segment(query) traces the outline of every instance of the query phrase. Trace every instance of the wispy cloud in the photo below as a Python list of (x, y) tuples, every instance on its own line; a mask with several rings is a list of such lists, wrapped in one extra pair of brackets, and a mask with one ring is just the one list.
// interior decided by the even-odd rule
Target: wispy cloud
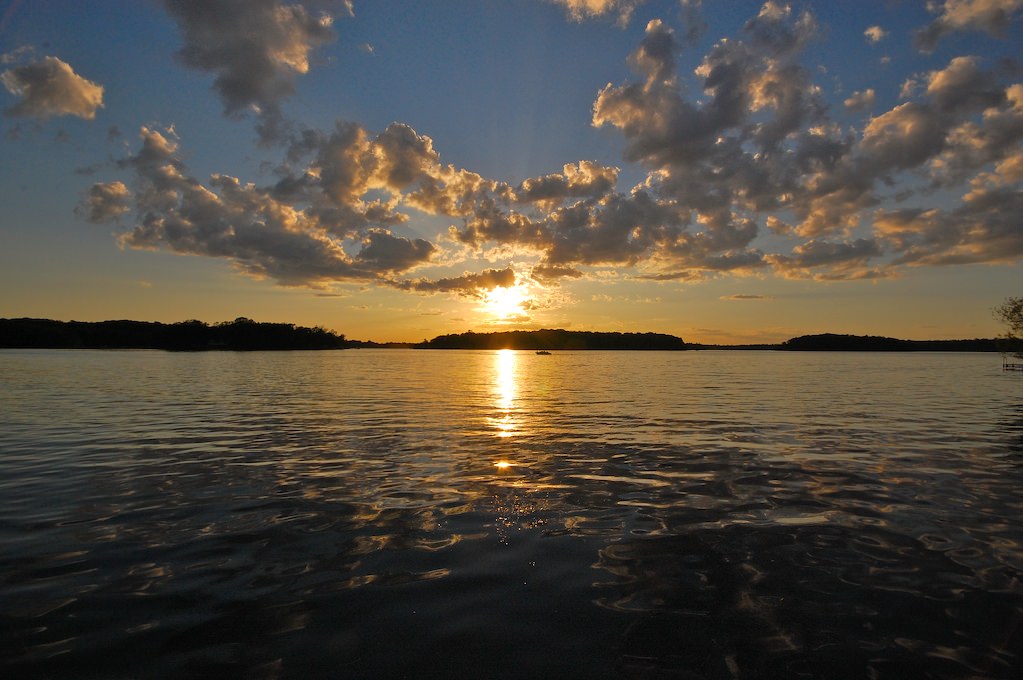
[(732, 294), (734, 295), (721, 296), (720, 299), (727, 301), (754, 301), (773, 300), (775, 296), (766, 295), (744, 294)]

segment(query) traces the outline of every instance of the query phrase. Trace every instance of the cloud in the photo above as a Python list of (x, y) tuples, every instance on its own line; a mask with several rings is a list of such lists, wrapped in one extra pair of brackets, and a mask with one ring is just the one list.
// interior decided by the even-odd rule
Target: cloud
[[(414, 292), (478, 297), (495, 287), (525, 282), (550, 290), (571, 279), (597, 278), (619, 267), (628, 278), (653, 281), (692, 281), (724, 275), (772, 272), (780, 277), (851, 280), (896, 276), (906, 266), (1007, 261), (1022, 258), (1012, 216), (1019, 213), (1023, 158), (1023, 84), (1006, 82), (1012, 71), (968, 55), (953, 58), (942, 68), (916, 74), (903, 102), (853, 123), (833, 121), (824, 93), (802, 63), (802, 52), (820, 33), (814, 16), (768, 1), (735, 39), (722, 39), (711, 47), (695, 69), (685, 73), (678, 68), (681, 41), (666, 23), (652, 20), (628, 62), (636, 75), (626, 82), (606, 85), (594, 96), (591, 123), (621, 134), (625, 158), (646, 172), (631, 188), (619, 187), (622, 170), (590, 159), (564, 164), (560, 171), (508, 183), (445, 163), (430, 137), (398, 122), (378, 133), (344, 120), (325, 130), (291, 127), (272, 183), (264, 187), (221, 173), (202, 180), (191, 176), (172, 132), (143, 129), (139, 151), (117, 165), (131, 176), (123, 182), (96, 184), (82, 200), (78, 214), (92, 221), (117, 220), (128, 225), (120, 237), (121, 245), (222, 258), (250, 275), (313, 288), (352, 282)], [(410, 233), (420, 215), (450, 219), (448, 229), (434, 238)], [(877, 105), (877, 94), (870, 87), (845, 99), (848, 111), (865, 111)], [(451, 277), (452, 266), (471, 257), (488, 268)], [(962, 188), (962, 200), (934, 201), (931, 191)], [(892, 199), (900, 201), (900, 210), (879, 208)]]
[(925, 209), (908, 209), (878, 212), (875, 218), (875, 229), (900, 255), (896, 264), (933, 265), (953, 265), (983, 263), (1007, 263), (1017, 261), (1023, 256), (1023, 231), (1019, 227), (1019, 216), (1023, 210), (1023, 191), (1018, 188), (977, 188), (965, 196), (962, 204), (953, 210)]
[(515, 285), (516, 277), (514, 270), (509, 267), (501, 270), (488, 269), (478, 273), (468, 272), (458, 277), (444, 278), (432, 281), (424, 279), (413, 281), (405, 281), (394, 284), (398, 288), (420, 292), (452, 292), (464, 296), (478, 299), (482, 299), (485, 292), (500, 287), (510, 287)]
[(777, 57), (790, 55), (800, 50), (817, 35), (817, 23), (812, 13), (805, 11), (793, 20), (791, 5), (777, 3), (772, 0), (768, 0), (762, 7), (758, 15), (746, 23), (744, 29), (750, 36), (753, 44)]
[[(667, 246), (654, 256), (670, 267), (682, 264), (715, 271), (763, 266), (762, 254), (747, 248), (759, 231), (755, 222), (741, 216), (742, 211), (781, 208), (799, 188), (799, 174), (833, 163), (849, 143), (824, 133), (825, 109), (820, 93), (793, 57), (818, 33), (815, 20), (807, 12), (795, 17), (788, 7), (769, 2), (744, 28), (751, 42), (724, 40), (715, 45), (694, 74), (701, 80), (702, 101), (690, 101), (674, 65), (675, 34), (660, 22), (650, 22), (642, 43), (629, 61), (644, 81), (603, 88), (594, 105), (593, 125), (619, 128), (626, 140), (626, 159), (642, 162), (650, 169), (649, 188), (659, 198), (662, 212), (669, 208), (678, 215), (670, 224), (671, 236), (662, 240)], [(691, 211), (696, 213), (695, 223), (705, 228), (695, 233), (686, 229)]]
[[(767, 262), (784, 274), (837, 266), (837, 277), (876, 275), (879, 270), (864, 269), (866, 262), (884, 255), (872, 239), (847, 240), (846, 236), (870, 223), (866, 211), (881, 204), (880, 187), (894, 186), (898, 173), (913, 172), (946, 184), (967, 179), (991, 163), (1005, 163), (1001, 181), (1007, 181), (1016, 165), (1008, 160), (1020, 140), (1021, 129), (1016, 110), (1017, 91), (973, 57), (956, 57), (944, 68), (920, 76), (907, 101), (868, 119), (860, 131), (848, 131), (830, 121), (820, 91), (794, 57), (817, 35), (816, 21), (806, 13), (796, 16), (789, 7), (767, 1), (757, 16), (743, 26), (749, 41), (723, 40), (714, 46), (695, 71), (696, 87), (689, 88), (675, 68), (676, 42), (672, 30), (660, 22), (651, 22), (630, 63), (640, 77), (639, 82), (605, 86), (594, 103), (593, 125), (619, 129), (625, 140), (625, 158), (644, 164), (650, 170), (645, 187), (663, 213), (668, 205), (691, 218), (676, 220), (655, 247), (636, 249), (637, 239), (615, 243), (623, 264), (657, 263), (663, 275), (676, 273), (680, 264), (708, 271), (751, 268)], [(773, 233), (811, 238), (788, 255), (761, 256), (752, 245), (761, 219)], [(549, 259), (561, 263), (588, 261), (581, 246), (570, 252), (557, 243)], [(864, 110), (876, 104), (876, 94), (869, 88), (846, 99), (849, 110)], [(750, 223), (749, 212), (760, 218)]]
[(547, 0), (550, 2), (564, 7), (570, 18), (576, 21), (581, 21), (608, 16), (617, 17), (617, 23), (623, 26), (628, 24), (634, 10), (646, 0)]
[(582, 271), (574, 267), (551, 265), (537, 265), (531, 269), (530, 274), (534, 279), (543, 282), (552, 282), (564, 278), (571, 278), (576, 279), (581, 278), (585, 275)]
[(930, 72), (926, 86), (926, 94), (940, 110), (947, 112), (966, 111), (981, 111), (1001, 103), (1005, 100), (1004, 88), (999, 85), (993, 73), (982, 71), (979, 58), (968, 56), (954, 57), (944, 70)]
[(867, 28), (863, 34), (867, 42), (872, 45), (876, 45), (888, 36), (888, 33), (881, 27), (876, 25)]
[[(280, 108), (282, 101), (295, 93), (295, 77), (309, 71), (313, 50), (335, 39), (332, 15), (325, 13), (315, 15), (302, 4), (286, 4), (280, 0), (164, 0), (164, 8), (178, 23), (184, 42), (178, 55), (183, 64), (191, 68), (216, 74), (213, 87), (222, 100), (225, 115), (238, 116), (252, 110), (259, 118), (258, 130), (264, 142), (282, 138), (285, 124)], [(330, 3), (350, 12), (350, 4)]]
[[(145, 127), (141, 130), (142, 148), (119, 165), (134, 172), (135, 192), (129, 195), (126, 185), (119, 182), (94, 185), (79, 207), (79, 213), (96, 222), (133, 213), (133, 225), (118, 238), (121, 245), (134, 248), (164, 249), (177, 253), (223, 258), (233, 262), (242, 272), (261, 278), (269, 277), (284, 285), (319, 287), (339, 281), (388, 281), (397, 273), (405, 272), (427, 262), (435, 253), (435, 247), (421, 239), (410, 239), (392, 234), (385, 227), (367, 227), (375, 205), (344, 206), (347, 210), (329, 211), (329, 192), (323, 191), (296, 203), (278, 200), (272, 188), (261, 188), (227, 175), (215, 174), (205, 184), (190, 175), (179, 155), (177, 142), (167, 133)], [(353, 256), (346, 248), (346, 240), (353, 240), (360, 248)], [(342, 224), (340, 213), (349, 224)]]
[(853, 92), (855, 93), (844, 101), (844, 105), (847, 110), (854, 112), (872, 108), (876, 99), (875, 92), (871, 87), (863, 91)]
[(393, 272), (406, 271), (429, 260), (437, 250), (434, 245), (422, 239), (409, 239), (395, 236), (385, 229), (372, 229), (362, 238), (362, 247), (356, 257), (357, 262), (372, 264), (375, 270)]
[(619, 172), (618, 168), (605, 167), (593, 161), (581, 161), (576, 164), (566, 164), (561, 174), (552, 174), (523, 181), (515, 191), (515, 201), (524, 202), (555, 204), (571, 198), (584, 198), (599, 199), (613, 190), (617, 182)]
[[(867, 269), (867, 261), (883, 253), (877, 240), (861, 238), (853, 240), (837, 242), (819, 239), (813, 239), (795, 247), (791, 255), (769, 255), (768, 258), (782, 276), (788, 278), (821, 278), (833, 280), (875, 278), (879, 272)], [(811, 270), (825, 270), (814, 275)]]
[(47, 56), (37, 61), (7, 70), (0, 74), (0, 80), (9, 93), (21, 97), (21, 101), (6, 110), (8, 116), (42, 118), (70, 115), (89, 120), (94, 120), (98, 108), (103, 107), (103, 87), (78, 75), (70, 65), (56, 57)]
[(131, 195), (126, 185), (119, 181), (105, 183), (97, 183), (92, 186), (85, 197), (76, 209), (76, 213), (88, 220), (97, 223), (113, 220), (131, 210)]
[(903, 169), (917, 166), (940, 151), (945, 143), (946, 131), (940, 119), (931, 107), (917, 102), (907, 102), (870, 120), (865, 127), (860, 147), (865, 157), (871, 160), (877, 169)]
[(925, 52), (932, 52), (940, 40), (953, 32), (967, 30), (982, 31), (996, 37), (1004, 37), (1016, 15), (1023, 7), (1023, 0), (946, 0), (942, 2), (929, 2), (928, 7), (939, 16), (926, 26), (915, 33), (914, 42), (917, 48)]
[(681, 10), (681, 18), (684, 27), (683, 42), (688, 45), (692, 45), (704, 35), (708, 27), (706, 20), (702, 17), (702, 0), (680, 0)]
[(732, 294), (734, 295), (722, 296), (719, 299), (726, 301), (750, 301), (769, 300), (773, 300), (775, 296), (765, 295), (741, 294)]

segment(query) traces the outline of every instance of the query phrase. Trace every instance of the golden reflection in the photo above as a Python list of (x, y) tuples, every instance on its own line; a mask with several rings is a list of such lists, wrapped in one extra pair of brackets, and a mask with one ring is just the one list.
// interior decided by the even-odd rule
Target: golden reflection
[(503, 410), (511, 410), (516, 394), (516, 379), (515, 372), (517, 357), (515, 350), (503, 349), (496, 352), (496, 381), (497, 407)]
[(516, 433), (516, 424), (514, 414), (517, 391), (517, 377), (516, 366), (518, 358), (517, 354), (514, 350), (503, 349), (495, 352), (495, 364), (494, 397), (495, 407), (498, 412), (491, 420), (499, 437), (509, 437)]
[(512, 463), (502, 460), (495, 463), (494, 462), (494, 466), (501, 470), (506, 469), (512, 466)]

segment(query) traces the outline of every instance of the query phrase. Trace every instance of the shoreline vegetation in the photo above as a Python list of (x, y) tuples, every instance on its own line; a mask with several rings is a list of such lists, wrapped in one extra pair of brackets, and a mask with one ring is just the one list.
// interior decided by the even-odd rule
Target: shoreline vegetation
[(313, 350), (371, 348), (565, 350), (767, 350), (790, 351), (868, 351), (891, 352), (920, 351), (993, 352), (1023, 352), (1023, 342), (1019, 339), (905, 340), (886, 337), (826, 333), (800, 336), (775, 344), (718, 345), (685, 342), (682, 338), (668, 334), (573, 331), (558, 329), (480, 333), (471, 332), (443, 335), (418, 343), (380, 342), (349, 340), (342, 334), (320, 327), (305, 327), (287, 323), (266, 323), (240, 317), (233, 321), (210, 324), (197, 320), (169, 323), (122, 320), (95, 322), (63, 321), (30, 318), (0, 319), (0, 348), (99, 349), (158, 349), (170, 351), (192, 351)]

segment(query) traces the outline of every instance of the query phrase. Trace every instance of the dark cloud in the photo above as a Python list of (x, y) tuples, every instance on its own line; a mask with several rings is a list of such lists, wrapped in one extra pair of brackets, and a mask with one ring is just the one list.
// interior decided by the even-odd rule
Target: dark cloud
[(816, 278), (843, 279), (858, 279), (871, 277), (874, 272), (868, 273), (867, 264), (870, 259), (883, 254), (880, 246), (875, 239), (859, 239), (837, 242), (818, 239), (814, 239), (794, 247), (792, 255), (769, 255), (768, 259), (781, 275), (791, 278), (805, 278), (813, 276), (812, 270), (824, 270), (816, 274)]
[(681, 8), (681, 17), (684, 28), (683, 41), (686, 45), (692, 45), (702, 37), (707, 31), (708, 25), (702, 14), (702, 0), (680, 0)]
[(747, 301), (770, 300), (774, 299), (773, 296), (764, 295), (742, 294), (732, 294), (734, 295), (722, 296), (720, 299), (728, 301)]
[(1023, 255), (1023, 231), (1020, 227), (1019, 217), (1023, 212), (1023, 189), (999, 187), (995, 188), (978, 188), (966, 196), (961, 206), (949, 211), (934, 209), (910, 209), (891, 211), (879, 211), (875, 219), (875, 227), (879, 235), (891, 243), (893, 249), (901, 253), (895, 264), (957, 265), (989, 262), (1004, 263), (1018, 261)]
[(450, 278), (443, 278), (433, 281), (424, 279), (409, 281), (394, 282), (394, 285), (400, 289), (431, 293), (438, 292), (454, 293), (468, 297), (481, 298), (485, 292), (500, 287), (510, 287), (516, 284), (516, 274), (511, 267), (499, 270), (487, 269), (478, 273), (467, 272), (461, 276)]
[(534, 279), (543, 282), (551, 282), (566, 278), (578, 279), (585, 275), (582, 271), (574, 267), (570, 267), (550, 265), (537, 265), (531, 269), (530, 274)]
[[(315, 13), (300, 3), (288, 4), (278, 0), (164, 0), (163, 5), (180, 27), (184, 42), (179, 54), (182, 63), (191, 68), (216, 74), (213, 86), (223, 102), (225, 115), (234, 116), (253, 111), (259, 118), (258, 131), (264, 141), (278, 140), (286, 133), (287, 126), (280, 109), (281, 102), (295, 93), (295, 76), (308, 72), (312, 54), (316, 48), (334, 40), (333, 19), (329, 13)], [(351, 9), (348, 4), (318, 3), (345, 9)]]
[(98, 108), (103, 107), (104, 87), (77, 75), (70, 65), (56, 57), (46, 56), (40, 60), (7, 70), (0, 74), (0, 80), (9, 93), (22, 99), (4, 112), (10, 116), (40, 118), (70, 115), (89, 120), (94, 119)]
[(92, 222), (103, 222), (115, 219), (131, 210), (131, 195), (126, 185), (118, 180), (113, 182), (94, 184), (76, 210), (77, 214)]
[(982, 111), (1001, 104), (1006, 98), (1003, 86), (999, 84), (994, 72), (982, 70), (979, 58), (968, 56), (954, 57), (945, 69), (932, 72), (929, 76), (926, 91), (926, 95), (940, 111), (949, 113), (977, 111)]
[(929, 2), (928, 7), (938, 15), (932, 22), (915, 33), (914, 42), (917, 48), (925, 52), (932, 52), (940, 40), (953, 32), (965, 30), (982, 31), (997, 37), (1004, 37), (1023, 6), (1023, 0), (944, 0), (944, 2)]
[(357, 262), (370, 264), (377, 271), (399, 272), (406, 271), (429, 260), (438, 251), (434, 245), (422, 239), (411, 240), (403, 237), (398, 237), (383, 229), (371, 229), (362, 240), (362, 248), (356, 256)]
[(519, 202), (547, 203), (554, 204), (573, 198), (599, 199), (612, 191), (616, 186), (619, 170), (615, 168), (605, 167), (593, 161), (581, 161), (577, 164), (566, 164), (561, 174), (552, 174), (523, 181), (515, 191), (515, 200)]
[(810, 11), (804, 11), (793, 22), (791, 6), (768, 0), (762, 7), (758, 15), (746, 23), (744, 29), (750, 36), (753, 44), (776, 58), (788, 56), (801, 50), (817, 33), (817, 23)]

